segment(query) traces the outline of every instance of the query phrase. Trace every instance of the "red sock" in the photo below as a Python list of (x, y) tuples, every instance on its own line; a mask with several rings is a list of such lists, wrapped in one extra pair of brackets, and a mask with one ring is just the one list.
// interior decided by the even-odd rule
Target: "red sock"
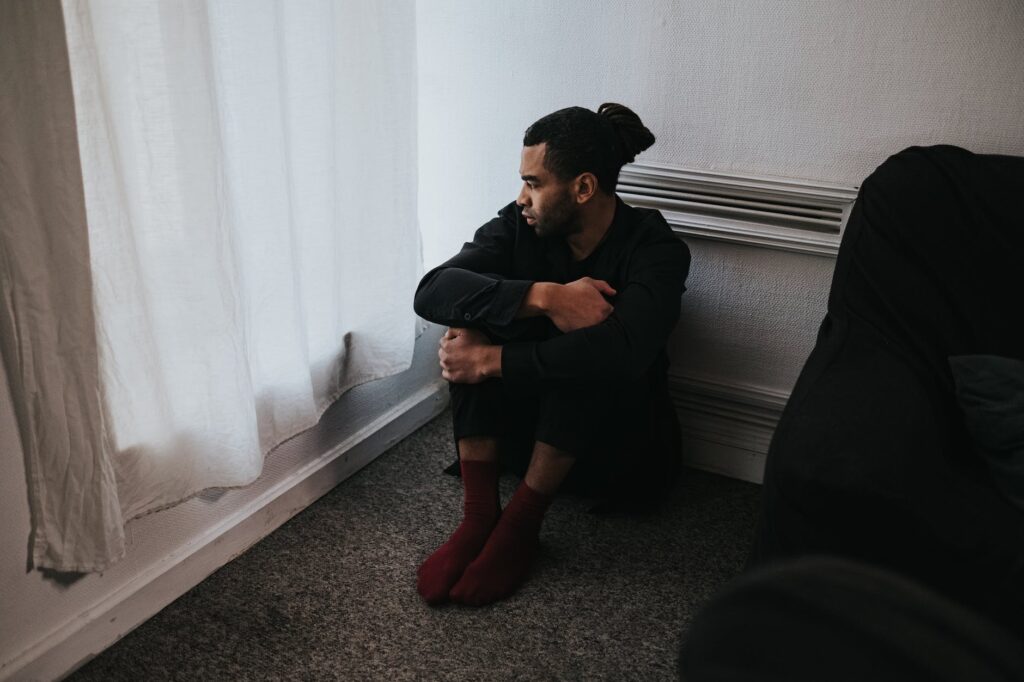
[(451, 599), (462, 604), (479, 606), (499, 600), (512, 594), (526, 578), (537, 548), (540, 526), (552, 497), (537, 492), (522, 482), (502, 514), (479, 556), (470, 564), (450, 592)]
[(458, 580), (466, 567), (479, 554), (496, 523), (500, 510), (497, 485), (498, 479), (498, 463), (494, 462), (463, 460), (460, 465), (464, 490), (464, 519), (448, 541), (434, 552), (419, 568), (417, 587), (419, 594), (430, 604), (436, 604), (446, 600), (452, 587)]

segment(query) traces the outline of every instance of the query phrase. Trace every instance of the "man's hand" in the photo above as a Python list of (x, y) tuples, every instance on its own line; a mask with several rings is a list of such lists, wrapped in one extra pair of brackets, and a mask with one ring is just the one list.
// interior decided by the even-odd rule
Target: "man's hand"
[(605, 320), (615, 309), (604, 296), (614, 296), (617, 292), (606, 281), (585, 277), (564, 285), (545, 283), (547, 288), (542, 290), (543, 296), (543, 311), (561, 332), (567, 332), (599, 324)]
[(488, 378), (501, 376), (501, 346), (492, 344), (482, 332), (476, 330), (463, 328), (450, 328), (442, 337), (438, 354), (443, 378), (453, 383), (461, 383), (472, 384), (481, 382)]

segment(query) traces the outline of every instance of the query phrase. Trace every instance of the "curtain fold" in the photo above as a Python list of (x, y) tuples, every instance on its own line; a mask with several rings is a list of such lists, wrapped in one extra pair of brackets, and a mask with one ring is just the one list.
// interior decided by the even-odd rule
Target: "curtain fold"
[[(267, 450), (312, 425), (338, 395), (357, 384), (408, 368), (416, 329), (410, 303), (419, 266), (415, 162), (415, 8), (413, 2), (358, 2), (63, 0), (84, 199), (77, 225), (88, 225), (87, 244), (71, 249), (92, 286), (78, 281), (76, 304), (96, 319), (67, 329), (57, 308), (49, 309), (63, 340), (95, 349), (99, 393), (57, 394), (28, 380), (14, 397), (16, 405), (38, 394), (47, 404), (47, 422), (20, 424), (24, 440), (87, 403), (99, 413), (78, 419), (83, 435), (70, 437), (69, 466), (78, 466), (80, 442), (99, 443), (97, 458), (117, 485), (61, 486), (45, 456), (27, 453), (37, 474), (33, 498), (61, 497), (65, 517), (76, 500), (100, 499), (115, 512), (112, 524), (94, 512), (55, 525), (41, 515), (34, 523), (37, 537), (106, 537), (86, 551), (35, 554), (37, 567), (99, 571), (123, 551), (122, 521), (176, 503), (206, 488), (247, 485), (259, 475)], [(64, 238), (58, 221), (40, 220), (48, 239)], [(48, 272), (48, 285), (62, 286), (69, 272)], [(27, 188), (37, 199), (48, 187)]]
[[(31, 546), (33, 565), (69, 571), (93, 571), (124, 554), (124, 541), (114, 468), (99, 398), (99, 362), (95, 341), (89, 251), (71, 87), (60, 0), (44, 0), (32, 3), (0, 2), (0, 345), (26, 461), (32, 528)], [(83, 534), (74, 531), (79, 519), (87, 519), (94, 532)]]

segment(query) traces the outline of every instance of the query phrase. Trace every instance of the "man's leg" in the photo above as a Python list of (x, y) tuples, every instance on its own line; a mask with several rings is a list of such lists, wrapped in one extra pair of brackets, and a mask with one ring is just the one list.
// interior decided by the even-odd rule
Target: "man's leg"
[(535, 445), (528, 470), (524, 479), (525, 483), (533, 490), (541, 494), (550, 496), (555, 494), (572, 467), (576, 460), (575, 456), (546, 443), (538, 441)]
[(496, 382), (472, 386), (452, 384), (453, 419), (464, 492), (464, 516), (459, 526), (448, 540), (425, 560), (418, 570), (417, 590), (427, 603), (437, 604), (447, 600), (451, 589), (471, 561), (479, 554), (496, 523), (500, 510), (498, 495), (498, 442), (494, 435), (468, 435), (473, 434), (498, 434), (504, 429), (501, 411), (505, 408), (502, 387)]
[(526, 578), (536, 551), (541, 523), (548, 506), (579, 457), (592, 457), (600, 447), (607, 447), (609, 440), (615, 441), (624, 427), (635, 421), (634, 405), (645, 401), (647, 390), (644, 381), (627, 384), (572, 386), (564, 385), (548, 388), (538, 398), (534, 451), (524, 479), (507, 505), (479, 556), (469, 565), (450, 593), (452, 600), (471, 605), (482, 605), (510, 596)]
[(497, 442), (494, 438), (463, 438), (458, 441), (464, 496), (464, 512), (463, 519), (452, 536), (421, 565), (418, 571), (417, 590), (427, 603), (436, 604), (447, 600), (450, 591), (470, 563), (481, 551), (492, 531), (500, 513), (497, 485), (498, 479)]
[(574, 456), (539, 440), (535, 445), (529, 468), (524, 479), (507, 505), (481, 552), (468, 566), (449, 594), (452, 599), (463, 604), (482, 605), (496, 601), (510, 595), (526, 578), (537, 548), (540, 528), (545, 513), (553, 497), (575, 461)]

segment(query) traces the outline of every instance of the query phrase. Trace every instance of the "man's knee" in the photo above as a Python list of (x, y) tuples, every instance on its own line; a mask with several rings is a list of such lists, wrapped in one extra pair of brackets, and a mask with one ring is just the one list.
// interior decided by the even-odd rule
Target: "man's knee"
[(621, 425), (630, 420), (628, 412), (633, 412), (630, 406), (638, 397), (638, 387), (630, 385), (608, 384), (592, 384), (588, 385), (562, 385), (551, 387), (538, 397), (538, 414), (535, 435), (536, 439), (576, 456), (582, 456), (603, 445), (607, 445), (609, 439), (615, 437)]
[(646, 380), (631, 382), (572, 384), (557, 384), (543, 390), (538, 397), (538, 403), (540, 414), (549, 413), (564, 415), (577, 415), (582, 418), (592, 419), (620, 412), (649, 399), (650, 387)]
[(532, 434), (533, 438), (576, 456), (581, 455), (601, 445), (608, 445), (626, 426), (635, 422), (644, 411), (650, 397), (650, 388), (646, 382), (591, 384), (554, 384), (537, 388), (529, 396), (512, 391), (499, 379), (490, 379), (477, 384), (450, 384), (455, 437), (482, 436), (512, 436)]
[(465, 437), (482, 436), (503, 436), (509, 431), (510, 421), (514, 416), (515, 411), (501, 379), (490, 379), (476, 384), (449, 383), (453, 421), (454, 436), (457, 440)]

